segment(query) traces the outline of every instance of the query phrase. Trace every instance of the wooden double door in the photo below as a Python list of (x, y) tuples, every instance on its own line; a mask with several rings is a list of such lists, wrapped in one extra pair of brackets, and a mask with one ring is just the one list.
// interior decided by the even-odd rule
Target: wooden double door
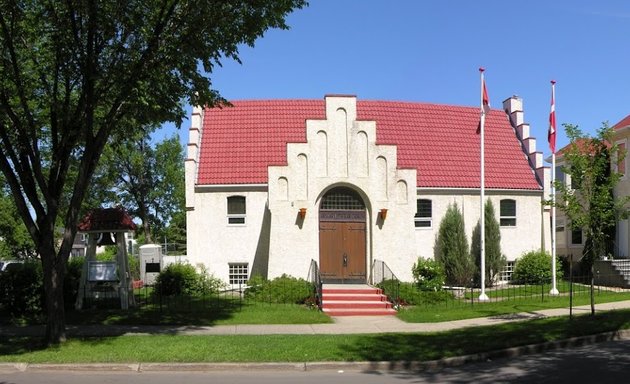
[(365, 211), (332, 211), (324, 212), (320, 211), (319, 235), (320, 253), (320, 273), (323, 281), (329, 283), (366, 283), (366, 232)]

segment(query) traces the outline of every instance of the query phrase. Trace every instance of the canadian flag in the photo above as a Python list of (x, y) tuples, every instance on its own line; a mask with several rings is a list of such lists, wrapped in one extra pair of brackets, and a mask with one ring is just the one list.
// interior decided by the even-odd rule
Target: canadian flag
[[(480, 114), (485, 115), (490, 111), (490, 107), (488, 94), (485, 82), (484, 74), (482, 73), (486, 70), (483, 68), (479, 69), (481, 76), (481, 103)], [(480, 134), (482, 128), (481, 125), (481, 119), (477, 128), (476, 134)]]
[(490, 108), (489, 99), (487, 90), (485, 82), (485, 78), (482, 77), (482, 102), (481, 113), (487, 114), (489, 112)]
[(556, 83), (553, 79), (551, 82), (552, 86), (551, 101), (551, 108), (550, 110), (549, 121), (548, 140), (551, 152), (555, 154), (556, 144), (556, 128), (555, 105), (555, 83)]

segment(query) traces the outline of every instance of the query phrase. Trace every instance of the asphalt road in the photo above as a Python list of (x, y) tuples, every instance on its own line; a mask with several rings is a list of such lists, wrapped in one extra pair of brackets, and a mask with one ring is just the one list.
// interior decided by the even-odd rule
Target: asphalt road
[(199, 384), (203, 383), (260, 384), (310, 384), (333, 383), (355, 384), (398, 383), (567, 383), (575, 384), (584, 383), (625, 383), (630, 381), (630, 340), (618, 340), (576, 348), (560, 350), (546, 353), (465, 365), (433, 372), (379, 372), (344, 370), (289, 371), (262, 370), (252, 371), (185, 372), (90, 372), (60, 371), (0, 373), (0, 384), (32, 384), (36, 383), (61, 384), (124, 383), (151, 384), (172, 384), (176, 383)]

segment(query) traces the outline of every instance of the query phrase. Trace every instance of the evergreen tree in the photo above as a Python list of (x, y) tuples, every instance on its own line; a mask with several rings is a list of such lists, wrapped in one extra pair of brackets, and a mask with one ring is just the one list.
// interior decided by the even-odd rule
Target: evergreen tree
[[(495, 276), (503, 269), (507, 262), (506, 258), (501, 251), (501, 239), (499, 223), (497, 221), (493, 204), (489, 198), (484, 205), (485, 213), (485, 286), (490, 287), (493, 285)], [(481, 258), (481, 240), (480, 236), (481, 232), (481, 226), (479, 220), (473, 231), (471, 246), (471, 256), (475, 262), (476, 266), (475, 275), (475, 279), (476, 283), (480, 284)]]
[(464, 286), (468, 285), (474, 273), (474, 265), (469, 252), (469, 244), (465, 232), (465, 228), (463, 216), (455, 202), (454, 204), (449, 206), (445, 215), (440, 224), (438, 235), (435, 242), (434, 249), (435, 260), (443, 265), (446, 276), (446, 283), (451, 285)]

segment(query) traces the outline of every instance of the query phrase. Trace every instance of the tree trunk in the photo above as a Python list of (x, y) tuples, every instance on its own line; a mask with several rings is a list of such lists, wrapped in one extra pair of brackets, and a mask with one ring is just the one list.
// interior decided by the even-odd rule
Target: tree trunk
[(45, 297), (46, 321), (46, 341), (48, 345), (58, 344), (66, 341), (65, 316), (63, 287), (65, 271), (65, 260), (56, 256), (55, 248), (47, 247), (47, 249), (40, 253), (43, 270)]

